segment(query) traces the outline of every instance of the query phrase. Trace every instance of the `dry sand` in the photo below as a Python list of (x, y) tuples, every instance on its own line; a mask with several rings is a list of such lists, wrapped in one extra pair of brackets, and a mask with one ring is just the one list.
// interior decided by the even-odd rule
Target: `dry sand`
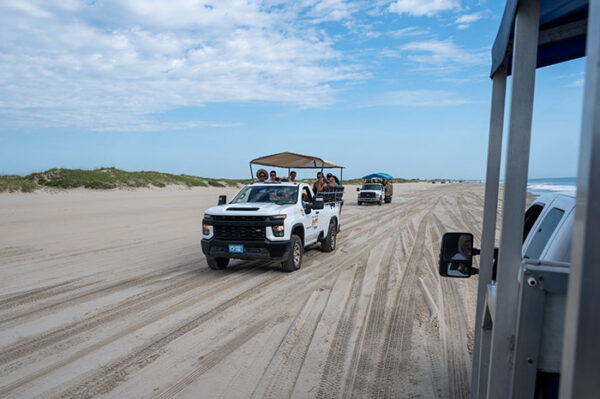
[(440, 279), (436, 270), (441, 232), (453, 230), (470, 231), (480, 237), (484, 187), (472, 184), (396, 184), (393, 204), (357, 207), (355, 190), (348, 187), (336, 252), (323, 254), (317, 247), (307, 249), (301, 271), (283, 274), (276, 264), (254, 261), (233, 261), (225, 271), (209, 270), (200, 247), (202, 211), (216, 203), (218, 194), (233, 195), (237, 190), (211, 188), (92, 192), (84, 190), (58, 193), (0, 194), (0, 397), (184, 397), (188, 398), (305, 397), (387, 397), (456, 398), (468, 396), (477, 279)]

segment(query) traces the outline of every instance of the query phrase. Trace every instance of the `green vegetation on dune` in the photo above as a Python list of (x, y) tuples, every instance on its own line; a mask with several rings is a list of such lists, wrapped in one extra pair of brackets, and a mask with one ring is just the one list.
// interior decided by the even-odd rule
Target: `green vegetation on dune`
[(69, 169), (51, 169), (43, 172), (35, 173), (23, 177), (12, 175), (0, 176), (0, 192), (30, 192), (43, 188), (67, 189), (76, 188), (99, 189), (133, 188), (152, 187), (163, 187), (171, 185), (185, 186), (189, 188), (194, 187), (218, 187), (235, 186), (248, 183), (250, 180), (236, 179), (216, 179), (185, 175), (178, 175), (149, 171), (129, 172), (113, 168), (100, 168), (93, 170)]

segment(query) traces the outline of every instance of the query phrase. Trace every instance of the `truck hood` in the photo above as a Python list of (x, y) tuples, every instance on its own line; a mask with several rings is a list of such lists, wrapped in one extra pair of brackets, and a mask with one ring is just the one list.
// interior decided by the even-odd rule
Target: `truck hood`
[(204, 213), (215, 216), (223, 215), (230, 216), (269, 216), (285, 214), (291, 211), (297, 204), (280, 205), (272, 203), (244, 203), (242, 204), (227, 204), (213, 207), (209, 209)]

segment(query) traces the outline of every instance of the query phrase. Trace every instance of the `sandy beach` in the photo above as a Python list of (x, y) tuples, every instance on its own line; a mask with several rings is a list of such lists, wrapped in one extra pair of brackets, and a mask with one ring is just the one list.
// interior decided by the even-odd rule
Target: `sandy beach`
[(216, 204), (218, 194), (234, 195), (238, 189), (220, 188), (45, 192), (0, 195), (0, 397), (84, 397), (281, 398), (387, 397), (468, 398), (477, 279), (440, 279), (436, 268), (441, 234), (445, 231), (469, 231), (475, 234), (477, 247), (482, 226), (483, 185), (411, 183), (395, 185), (392, 204), (358, 207), (354, 187), (347, 188), (336, 252), (324, 253), (316, 246), (307, 249), (301, 270), (284, 274), (277, 264), (258, 261), (234, 261), (223, 271), (209, 270), (200, 247), (201, 221), (204, 210)]

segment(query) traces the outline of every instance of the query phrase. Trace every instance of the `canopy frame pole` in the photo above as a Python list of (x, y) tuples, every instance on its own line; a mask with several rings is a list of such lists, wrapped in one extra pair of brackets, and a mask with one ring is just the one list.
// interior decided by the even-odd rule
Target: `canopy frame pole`
[(343, 186), (343, 168), (340, 168), (340, 186)]
[(497, 275), (497, 293), (496, 312), (492, 330), (490, 364), (488, 378), (487, 397), (491, 399), (502, 399), (509, 398), (512, 391), (512, 378), (514, 367), (514, 351), (519, 292), (518, 277), (521, 261), (524, 210), (526, 202), (526, 190), (528, 171), (534, 91), (536, 69), (540, 11), (540, 0), (522, 0), (517, 11), (514, 31), (513, 70), (509, 126), (509, 131), (505, 179), (502, 227)]
[(475, 328), (475, 339), (473, 351), (473, 357), (471, 391), (471, 398), (484, 398), (486, 393), (489, 364), (491, 337), (491, 328), (484, 326), (483, 319), (486, 303), (487, 286), (492, 280), (492, 275), (496, 230), (500, 168), (501, 164), (503, 128), (505, 108), (507, 72), (504, 66), (496, 71), (493, 77), (489, 133), (487, 167), (486, 172), (483, 223), (481, 241), (481, 248)]
[(595, 397), (600, 389), (600, 380), (598, 376), (598, 359), (600, 355), (600, 346), (597, 341), (597, 335), (600, 330), (600, 313), (597, 308), (600, 301), (600, 290), (596, 287), (600, 277), (600, 226), (598, 222), (600, 218), (600, 143), (600, 0), (590, 0), (586, 50), (587, 55), (579, 162), (578, 169), (576, 208), (573, 229), (570, 274), (568, 285), (561, 369), (560, 392), (560, 399), (574, 398)]
[(252, 167), (252, 163), (249, 163), (250, 170), (251, 176), (251, 182), (252, 180), (253, 182), (254, 178)]

